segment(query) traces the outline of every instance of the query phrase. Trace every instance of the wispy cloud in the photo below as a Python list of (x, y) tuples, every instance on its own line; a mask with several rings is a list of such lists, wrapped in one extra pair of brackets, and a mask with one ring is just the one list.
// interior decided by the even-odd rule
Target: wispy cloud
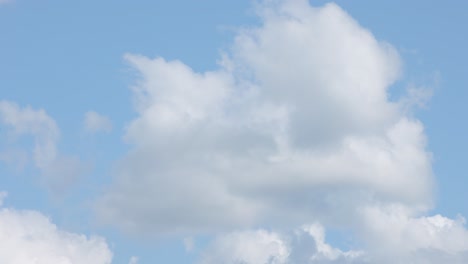
[[(45, 110), (41, 109), (34, 109), (30, 106), (22, 107), (13, 102), (5, 101), (0, 101), (0, 124), (7, 129), (10, 141), (15, 142), (19, 137), (29, 136), (33, 138), (34, 142), (32, 153), (34, 164), (41, 172), (43, 184), (49, 189), (53, 195), (62, 195), (71, 186), (76, 182), (83, 173), (87, 171), (87, 165), (85, 164), (76, 157), (64, 155), (59, 152), (57, 147), (60, 137), (60, 130), (54, 119), (47, 114)], [(4, 154), (0, 155), (0, 159), (10, 163), (24, 164), (27, 159), (21, 151), (17, 155), (13, 155), (3, 158)], [(16, 157), (17, 160), (11, 160)]]
[(85, 113), (84, 121), (84, 125), (85, 129), (87, 132), (92, 133), (104, 132), (108, 133), (112, 131), (112, 124), (111, 120), (107, 117), (100, 114), (94, 111), (89, 111)]
[(26, 135), (34, 137), (34, 160), (37, 167), (44, 168), (56, 158), (57, 154), (57, 149), (56, 145), (60, 136), (60, 132), (58, 127), (54, 120), (42, 109), (36, 110), (30, 107), (20, 108), (16, 103), (5, 101), (0, 101), (0, 122), (12, 129), (12, 136), (17, 137)]

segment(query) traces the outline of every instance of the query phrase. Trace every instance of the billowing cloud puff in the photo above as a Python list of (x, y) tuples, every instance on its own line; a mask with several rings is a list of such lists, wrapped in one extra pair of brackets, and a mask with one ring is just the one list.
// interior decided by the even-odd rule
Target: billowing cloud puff
[(151, 59), (136, 55), (126, 55), (126, 59), (137, 69), (141, 77), (133, 88), (138, 116), (128, 127), (125, 139), (135, 147), (121, 163), (116, 181), (99, 202), (100, 218), (130, 231), (159, 232), (198, 231), (247, 226), (268, 221), (302, 224), (306, 220), (325, 220), (342, 224), (343, 215), (354, 215), (354, 208), (376, 199), (401, 202), (419, 208), (429, 208), (432, 185), (430, 155), (425, 149), (426, 144), (423, 126), (419, 121), (407, 116), (398, 103), (388, 100), (388, 89), (398, 76), (400, 63), (396, 51), (388, 44), (379, 42), (336, 5), (330, 4), (320, 8), (310, 7), (306, 1), (273, 1), (260, 8), (262, 26), (240, 30), (233, 46), (217, 71), (198, 73), (180, 61), (166, 61), (161, 58)]
[(0, 207), (0, 263), (19, 264), (29, 263), (46, 264), (52, 263), (63, 264), (75, 263), (92, 264), (102, 264), (111, 263), (112, 257), (112, 253), (103, 238), (95, 236), (87, 237), (80, 234), (71, 233), (61, 230), (55, 225), (45, 216), (39, 212), (26, 210), (18, 210)]
[[(419, 241), (419, 236), (427, 238), (439, 229), (439, 222), (450, 223), (454, 230), (465, 230), (462, 223), (441, 216), (425, 217), (424, 213), (433, 206), (432, 196), (433, 182), (431, 155), (426, 149), (426, 138), (422, 123), (408, 114), (408, 106), (420, 99), (409, 98), (393, 101), (388, 98), (389, 88), (398, 79), (401, 69), (399, 56), (391, 45), (379, 41), (334, 3), (315, 9), (304, 0), (289, 1), (264, 1), (258, 8), (261, 26), (240, 29), (234, 42), (215, 71), (197, 72), (181, 62), (130, 54), (124, 56), (140, 76), (133, 89), (138, 116), (129, 123), (124, 139), (134, 147), (118, 165), (115, 180), (98, 201), (97, 212), (101, 221), (129, 232), (158, 235), (179, 233), (188, 234), (247, 228), (264, 225), (281, 228), (316, 222), (328, 226), (352, 229), (368, 250), (365, 257), (382, 264), (386, 256), (374, 244), (388, 252), (396, 252), (401, 259), (428, 256), (418, 252), (441, 252), (463, 256), (466, 244), (465, 232), (451, 248), (439, 247), (437, 243), (451, 237), (452, 231), (443, 232), (427, 245)], [(276, 235), (265, 231), (251, 231), (222, 238), (218, 241), (222, 246), (214, 250), (235, 254), (246, 250), (236, 241), (251, 238), (258, 252), (246, 251), (241, 260), (248, 263), (282, 263), (290, 258), (288, 244)], [(317, 254), (332, 261), (362, 261), (362, 255), (351, 255), (327, 245), (317, 232), (312, 234)], [(397, 232), (386, 234), (383, 227), (389, 225), (386, 213), (400, 221)], [(399, 251), (405, 237), (394, 234), (410, 234), (413, 229), (417, 234), (409, 235), (410, 251)], [(388, 234), (389, 241), (376, 243)]]
[(224, 235), (217, 238), (205, 254), (204, 259), (200, 262), (205, 264), (218, 263), (262, 263), (284, 263), (288, 253), (288, 247), (278, 234), (269, 232), (264, 230), (258, 230), (256, 231), (250, 231), (236, 232)]
[(243, 264), (294, 264), (298, 263), (323, 264), (381, 263), (385, 264), (402, 263), (429, 263), (433, 264), (452, 263), (462, 264), (468, 262), (468, 233), (463, 225), (464, 220), (460, 219), (455, 221), (438, 215), (430, 217), (411, 218), (400, 210), (404, 209), (393, 207), (385, 209), (385, 213), (380, 209), (370, 208), (366, 210), (369, 217), (365, 224), (370, 225), (369, 235), (374, 236), (368, 239), (369, 245), (367, 251), (355, 250), (344, 251), (333, 247), (325, 242), (325, 230), (321, 225), (317, 224), (310, 225), (297, 229), (293, 232), (285, 233), (264, 230), (231, 232), (217, 237), (203, 253), (199, 263), (205, 264), (218, 263)]
[(465, 226), (465, 219), (461, 217), (455, 220), (440, 215), (428, 216), (412, 216), (409, 209), (401, 205), (390, 204), (383, 206), (372, 206), (367, 208), (363, 208), (362, 213), (363, 219), (360, 229), (363, 233), (361, 235), (368, 244), (368, 250), (372, 252), (378, 263), (463, 263), (468, 262), (468, 231)]
[(314, 224), (313, 225), (305, 226), (288, 234), (282, 234), (275, 232), (270, 232), (265, 230), (234, 232), (219, 236), (207, 249), (204, 254), (200, 263), (207, 264), (216, 263), (239, 264), (260, 264), (313, 263), (367, 263), (367, 258), (363, 252), (349, 250), (345, 252), (331, 246), (325, 242), (325, 230), (320, 224)]

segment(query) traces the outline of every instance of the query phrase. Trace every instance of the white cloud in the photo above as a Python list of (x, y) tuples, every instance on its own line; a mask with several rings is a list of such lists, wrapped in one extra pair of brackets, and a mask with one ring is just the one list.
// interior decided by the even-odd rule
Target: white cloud
[(238, 231), (218, 236), (203, 253), (199, 263), (205, 264), (217, 263), (238, 264), (287, 264), (305, 263), (324, 264), (379, 263), (386, 264), (403, 263), (432, 264), (455, 263), (460, 264), (468, 262), (468, 232), (464, 226), (464, 219), (453, 220), (439, 215), (428, 217), (412, 217), (408, 215), (408, 211), (401, 206), (393, 205), (383, 209), (379, 207), (369, 207), (364, 210), (365, 219), (361, 228), (367, 232), (367, 245), (366, 250), (353, 250), (343, 251), (325, 242), (325, 229), (319, 224), (307, 225), (293, 232), (283, 233), (263, 230), (249, 231)]
[(29, 263), (46, 264), (53, 263), (62, 264), (71, 263), (82, 264), (102, 264), (111, 263), (112, 254), (103, 238), (95, 236), (87, 237), (83, 235), (67, 232), (60, 229), (55, 225), (44, 215), (36, 211), (22, 210), (1, 207), (0, 210), (0, 263), (19, 264)]
[(364, 253), (357, 251), (342, 251), (329, 245), (325, 241), (325, 230), (320, 224), (314, 224), (313, 225), (305, 226), (287, 234), (281, 234), (276, 232), (263, 230), (235, 232), (219, 236), (208, 248), (204, 253), (200, 262), (204, 264), (218, 263), (237, 264), (258, 264), (315, 263), (368, 263)]
[(57, 157), (54, 161), (42, 170), (42, 182), (52, 194), (58, 197), (62, 197), (75, 184), (79, 181), (81, 176), (85, 174), (90, 171), (90, 166), (81, 161), (79, 158), (72, 156), (66, 156), (62, 155)]
[(260, 263), (285, 263), (288, 253), (288, 249), (286, 243), (282, 240), (278, 234), (262, 230), (258, 230), (256, 231), (251, 231), (233, 232), (217, 238), (205, 254), (201, 263), (205, 264), (224, 263), (228, 264), (243, 263), (247, 264)]
[(360, 229), (365, 233), (361, 235), (369, 244), (368, 249), (372, 251), (376, 260), (380, 263), (410, 263), (464, 263), (468, 262), (468, 231), (465, 227), (465, 219), (461, 217), (455, 220), (440, 215), (428, 216), (416, 216), (412, 214), (410, 209), (402, 205), (393, 204), (382, 206), (380, 205), (367, 207), (362, 210), (363, 221)]
[[(380, 241), (385, 234), (379, 227), (387, 226), (387, 219), (369, 208), (381, 210), (396, 205), (406, 209), (398, 217), (404, 220), (396, 233), (414, 229), (426, 238), (437, 229), (434, 221), (451, 222), (449, 218), (423, 216), (433, 205), (433, 179), (430, 154), (426, 148), (426, 138), (423, 124), (408, 113), (408, 101), (424, 98), (423, 94), (412, 94), (398, 101), (388, 99), (389, 88), (398, 78), (401, 69), (399, 55), (388, 43), (380, 42), (334, 3), (316, 9), (303, 0), (291, 1), (263, 1), (258, 10), (262, 23), (257, 27), (241, 29), (216, 71), (197, 72), (181, 62), (128, 54), (124, 57), (140, 74), (133, 89), (138, 116), (128, 125), (124, 139), (134, 147), (118, 165), (116, 179), (98, 202), (96, 211), (101, 221), (129, 232), (146, 234), (178, 233), (189, 234), (247, 228), (254, 226), (295, 226), (311, 222), (356, 230), (357, 241), (366, 243), (365, 257), (383, 260), (379, 247), (386, 252), (400, 252), (400, 237), (388, 237), (392, 244)], [(292, 248), (275, 232), (247, 231), (228, 235), (218, 240), (212, 259), (204, 259), (208, 263), (235, 263), (238, 253), (246, 263), (282, 262), (300, 255), (281, 253)], [(407, 240), (418, 253), (401, 253), (402, 263), (425, 258), (436, 251), (462, 258), (466, 241), (462, 223), (455, 221), (453, 225), (462, 234), (453, 249), (435, 246), (452, 236), (451, 232), (440, 234), (428, 245), (420, 244), (416, 238)], [(315, 263), (344, 263), (361, 261), (357, 256), (334, 248), (324, 242), (323, 230), (307, 229), (315, 244)]]
[(111, 120), (107, 117), (100, 114), (94, 111), (89, 111), (85, 113), (84, 123), (85, 129), (86, 131), (91, 133), (104, 132), (108, 133), (112, 131), (112, 124)]
[(166, 61), (161, 58), (151, 59), (135, 55), (126, 55), (126, 59), (139, 71), (141, 77), (133, 89), (138, 117), (129, 124), (125, 139), (135, 147), (121, 163), (116, 181), (100, 201), (98, 211), (102, 220), (134, 232), (177, 232), (213, 230), (234, 227), (244, 227), (272, 220), (300, 224), (306, 221), (321, 220), (340, 222), (358, 206), (372, 199), (384, 199), (427, 208), (431, 206), (432, 178), (430, 155), (425, 149), (425, 137), (422, 123), (407, 116), (399, 103), (389, 101), (387, 96), (389, 85), (395, 81), (400, 70), (398, 55), (389, 44), (379, 42), (336, 5), (330, 4), (320, 8), (311, 8), (306, 1), (277, 2), (268, 4), (260, 9), (263, 23), (260, 27), (241, 29), (230, 52), (217, 71), (197, 73), (179, 61)]
[[(32, 153), (34, 164), (41, 172), (43, 182), (48, 189), (54, 193), (63, 192), (75, 182), (86, 170), (86, 165), (81, 162), (78, 158), (64, 155), (59, 153), (57, 146), (60, 136), (60, 131), (55, 121), (42, 109), (34, 109), (29, 106), (22, 108), (15, 103), (7, 101), (0, 101), (0, 123), (9, 128), (7, 136), (14, 142), (20, 137), (25, 136), (31, 136), (34, 140), (34, 145)], [(0, 160), (10, 163), (16, 163), (19, 167), (24, 167), (28, 159), (24, 152), (13, 149), (0, 153)]]

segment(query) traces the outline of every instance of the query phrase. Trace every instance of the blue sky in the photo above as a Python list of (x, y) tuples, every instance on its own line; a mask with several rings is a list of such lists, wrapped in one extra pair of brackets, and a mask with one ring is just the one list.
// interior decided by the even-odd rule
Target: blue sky
[[(73, 263), (109, 263), (112, 254), (112, 263), (137, 263), (244, 263), (300, 263), (305, 255), (310, 263), (381, 263), (390, 254), (403, 263), (429, 260), (435, 263), (465, 263), (468, 259), (468, 234), (462, 218), (468, 216), (464, 150), (468, 148), (465, 120), (468, 77), (465, 71), (467, 41), (464, 31), (468, 4), (462, 1), (336, 1), (334, 5), (324, 1), (284, 0), (264, 1), (102, 1), (12, 0), (0, 2), (0, 191), (6, 192), (0, 217), (0, 239), (8, 229), (19, 233), (33, 225), (37, 230), (53, 224), (62, 232), (86, 235), (88, 240), (70, 239), (52, 231), (35, 244), (18, 236), (18, 246), (0, 253), (0, 262), (25, 263), (18, 256), (23, 253), (46, 263), (58, 260), (59, 245), (69, 243), (90, 260), (63, 253)], [(101, 249), (91, 254), (87, 250), (91, 244)], [(193, 240), (193, 249), (183, 245)], [(404, 240), (406, 250), (397, 247)], [(34, 211), (37, 215), (23, 216)]]

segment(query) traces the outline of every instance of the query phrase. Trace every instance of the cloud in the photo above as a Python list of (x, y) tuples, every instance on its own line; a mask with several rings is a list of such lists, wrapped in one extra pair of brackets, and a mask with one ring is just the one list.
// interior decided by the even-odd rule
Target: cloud
[(277, 232), (263, 230), (234, 232), (219, 236), (208, 248), (204, 253), (200, 263), (205, 264), (217, 263), (238, 264), (256, 264), (265, 263), (270, 264), (303, 263), (367, 263), (366, 257), (363, 252), (355, 251), (347, 251), (345, 252), (331, 246), (325, 242), (325, 229), (318, 223), (307, 226), (305, 226), (287, 234), (281, 234)]
[(71, 263), (102, 264), (111, 263), (112, 253), (103, 238), (95, 236), (87, 237), (83, 235), (64, 231), (60, 229), (45, 216), (39, 212), (28, 210), (19, 210), (1, 207), (0, 212), (0, 262), (13, 264), (34, 263), (40, 264), (57, 263)]
[(239, 263), (244, 263), (248, 264), (253, 263), (284, 263), (288, 253), (288, 249), (284, 241), (282, 241), (278, 234), (269, 232), (264, 230), (258, 230), (256, 231), (250, 231), (236, 232), (224, 235), (217, 238), (205, 254), (201, 263), (205, 264), (218, 263), (224, 263), (228, 264)]
[[(71, 156), (67, 156), (59, 153), (57, 146), (60, 138), (60, 131), (54, 119), (49, 116), (43, 109), (34, 109), (29, 106), (22, 108), (15, 103), (7, 101), (0, 101), (0, 123), (9, 129), (7, 134), (12, 142), (17, 141), (19, 137), (30, 136), (34, 139), (34, 145), (32, 153), (34, 164), (41, 172), (43, 184), (51, 191), (55, 194), (63, 193), (66, 190), (86, 171), (86, 165), (81, 162), (78, 158)], [(14, 150), (7, 150), (0, 154), (0, 160), (10, 163), (16, 163), (20, 167), (24, 167), (28, 159), (23, 151)]]
[(279, 264), (312, 263), (317, 264), (334, 263), (339, 264), (364, 263), (381, 263), (385, 264), (402, 263), (429, 263), (433, 264), (452, 263), (466, 263), (468, 259), (468, 232), (464, 226), (464, 219), (453, 220), (439, 215), (428, 217), (409, 217), (403, 208), (398, 206), (394, 206), (384, 209), (375, 207), (366, 209), (367, 220), (363, 224), (371, 227), (365, 228), (370, 236), (367, 241), (370, 245), (364, 250), (353, 250), (343, 251), (325, 242), (325, 228), (319, 224), (306, 225), (291, 232), (284, 233), (262, 230), (237, 231), (218, 236), (207, 248), (203, 253), (199, 263), (204, 264), (218, 263), (245, 264)]
[(395, 263), (396, 260), (400, 263), (464, 263), (468, 261), (468, 231), (465, 226), (465, 219), (460, 216), (458, 219), (451, 219), (440, 215), (426, 216), (415, 216), (411, 214), (411, 210), (402, 205), (392, 204), (394, 205), (376, 206), (371, 206), (363, 209), (362, 214), (363, 218), (361, 230), (365, 233), (361, 234), (369, 244), (368, 248), (372, 252), (379, 263)]
[(397, 78), (401, 68), (398, 54), (389, 44), (380, 42), (334, 3), (318, 8), (310, 7), (306, 1), (269, 1), (258, 10), (263, 22), (261, 26), (240, 30), (231, 49), (224, 58), (219, 69), (199, 74), (181, 62), (128, 54), (124, 57), (139, 72), (139, 79), (133, 89), (138, 117), (128, 125), (125, 140), (135, 147), (120, 164), (115, 182), (100, 200), (97, 210), (102, 220), (131, 232), (156, 233), (199, 232), (250, 226), (267, 222), (301, 224), (307, 221), (331, 221), (338, 225), (346, 225), (343, 216), (356, 214), (353, 209), (374, 199), (396, 201), (419, 208), (429, 208), (432, 204), (432, 171), (423, 126), (419, 121), (408, 116), (401, 105), (388, 99), (388, 88)]
[(22, 109), (15, 103), (6, 101), (0, 101), (0, 122), (12, 129), (12, 136), (15, 137), (27, 135), (30, 135), (34, 137), (34, 145), (33, 155), (36, 166), (40, 168), (44, 168), (56, 158), (57, 152), (56, 144), (60, 136), (60, 131), (54, 120), (50, 117), (47, 114), (43, 109), (35, 110), (28, 106)]
[[(379, 41), (338, 6), (332, 3), (315, 9), (304, 0), (290, 1), (264, 1), (257, 6), (261, 22), (259, 26), (239, 29), (231, 48), (223, 55), (218, 70), (197, 72), (182, 62), (129, 54), (124, 57), (139, 75), (132, 89), (137, 117), (129, 123), (124, 138), (133, 148), (118, 164), (114, 181), (96, 203), (96, 212), (100, 220), (127, 232), (146, 235), (193, 234), (248, 229), (257, 226), (288, 228), (310, 222), (352, 230), (356, 235), (356, 241), (365, 245), (356, 252), (366, 252), (358, 256), (324, 243), (324, 232), (317, 228), (306, 231), (312, 239), (309, 243), (317, 259), (314, 263), (347, 263), (363, 257), (383, 263), (389, 258), (383, 253), (396, 252), (402, 263), (423, 260), (435, 252), (464, 259), (465, 231), (463, 223), (440, 216), (424, 216), (433, 206), (433, 173), (423, 124), (408, 113), (408, 105), (416, 105), (427, 96), (418, 92), (396, 100), (389, 100), (389, 88), (399, 77), (402, 68), (399, 55), (390, 44)], [(217, 240), (213, 255), (203, 261), (235, 263), (241, 260), (248, 263), (281, 263), (302, 256), (281, 235), (263, 230), (233, 233)], [(416, 235), (407, 240), (392, 235), (414, 231), (428, 240), (438, 227), (437, 221), (450, 224), (462, 234), (452, 249), (436, 246), (455, 233), (442, 231), (430, 244), (423, 244)], [(402, 249), (405, 243), (411, 243), (411, 253)], [(403, 222), (388, 223), (388, 217), (395, 217)], [(394, 243), (382, 241), (386, 234)]]
[(137, 264), (138, 262), (138, 257), (132, 256), (130, 259), (129, 264)]
[(85, 130), (90, 133), (104, 132), (108, 133), (112, 131), (112, 123), (108, 117), (101, 115), (98, 113), (94, 111), (87, 111), (85, 115), (84, 122)]

